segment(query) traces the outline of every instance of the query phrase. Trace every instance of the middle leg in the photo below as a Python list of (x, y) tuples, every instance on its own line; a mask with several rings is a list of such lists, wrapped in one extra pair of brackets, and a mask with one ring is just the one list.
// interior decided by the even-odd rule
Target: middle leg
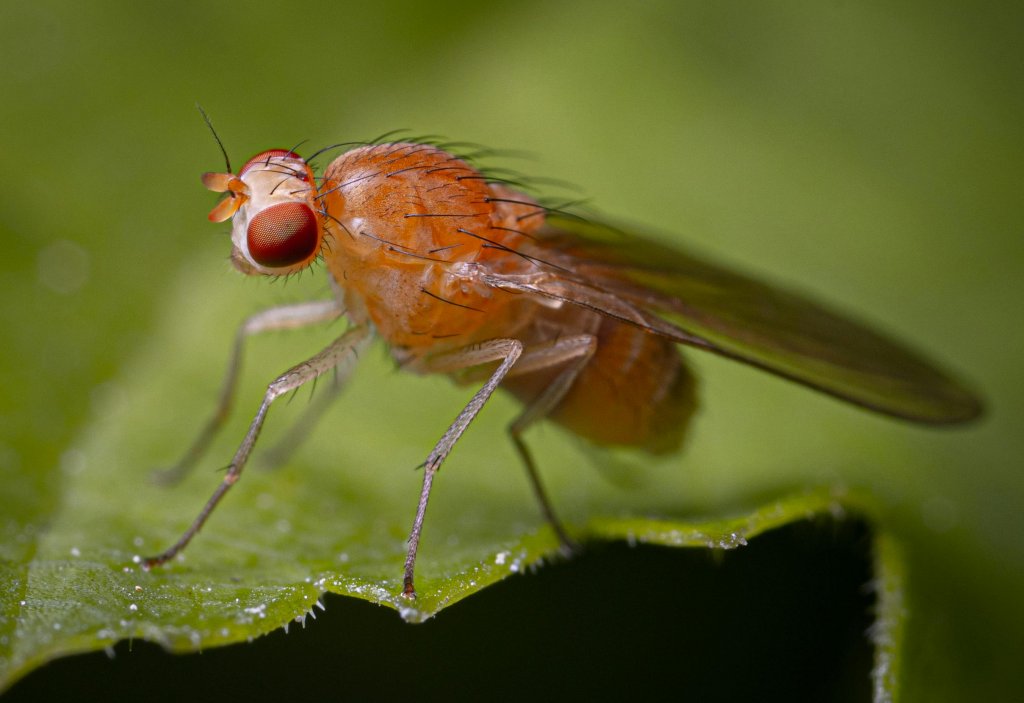
[(552, 526), (565, 548), (571, 551), (572, 541), (556, 517), (542, 485), (531, 456), (520, 435), (532, 423), (548, 414), (563, 397), (596, 349), (596, 338), (591, 335), (575, 335), (533, 347), (524, 354), (522, 343), (513, 339), (498, 339), (414, 362), (412, 368), (425, 372), (449, 373), (502, 360), (438, 442), (424, 464), (423, 485), (411, 534), (405, 566), (403, 596), (415, 598), (414, 569), (425, 513), (434, 476), (456, 442), (504, 378), (565, 364), (565, 368), (547, 388), (529, 404), (509, 428), (513, 441), (526, 468), (533, 491), (541, 506), (542, 514)]

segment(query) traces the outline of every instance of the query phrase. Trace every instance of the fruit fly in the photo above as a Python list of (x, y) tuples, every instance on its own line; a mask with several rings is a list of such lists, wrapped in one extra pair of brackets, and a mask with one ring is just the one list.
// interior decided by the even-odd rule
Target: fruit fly
[(171, 548), (144, 561), (149, 568), (175, 557), (190, 541), (244, 469), (273, 400), (330, 371), (348, 374), (352, 357), (375, 337), (384, 339), (398, 365), (411, 372), (445, 374), (478, 388), (427, 456), (404, 566), (403, 596), (415, 598), (415, 562), (434, 476), (465, 430), (500, 386), (524, 404), (508, 429), (543, 513), (565, 546), (572, 544), (547, 498), (523, 434), (535, 421), (547, 419), (598, 446), (628, 446), (658, 454), (679, 448), (696, 404), (694, 379), (679, 350), (679, 344), (740, 361), (865, 408), (920, 423), (945, 424), (969, 421), (982, 411), (978, 400), (951, 378), (902, 346), (805, 298), (603, 224), (552, 209), (433, 143), (397, 142), (361, 144), (338, 156), (318, 178), (308, 162), (291, 149), (272, 149), (253, 156), (236, 172), (204, 174), (206, 188), (226, 195), (208, 216), (214, 223), (232, 219), (232, 263), (243, 274), (274, 277), (295, 273), (322, 259), (334, 290), (331, 300), (273, 308), (248, 319), (240, 329), (218, 411), (178, 467), (193, 465), (228, 412), (244, 338), (265, 330), (291, 328), (347, 317), (349, 328), (323, 350), (272, 381), (222, 481), (190, 527)]

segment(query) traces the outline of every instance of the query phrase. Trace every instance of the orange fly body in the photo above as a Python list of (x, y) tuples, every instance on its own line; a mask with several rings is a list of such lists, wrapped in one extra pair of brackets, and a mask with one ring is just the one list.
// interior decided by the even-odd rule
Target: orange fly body
[(546, 208), (527, 195), (481, 173), (470, 162), (429, 143), (399, 142), (361, 145), (336, 158), (318, 179), (307, 162), (292, 150), (274, 149), (255, 155), (236, 173), (205, 173), (203, 184), (227, 195), (210, 214), (211, 221), (232, 220), (232, 263), (244, 274), (270, 276), (292, 274), (323, 258), (336, 295), (330, 300), (273, 308), (248, 319), (240, 330), (218, 411), (178, 466), (180, 472), (195, 463), (226, 414), (233, 394), (242, 341), (250, 334), (323, 322), (345, 316), (351, 325), (321, 352), (270, 382), (261, 405), (221, 484), (177, 544), (144, 562), (148, 568), (171, 559), (187, 545), (244, 468), (273, 399), (329, 372), (347, 373), (352, 355), (378, 335), (404, 369), (419, 373), (442, 373), (479, 387), (424, 461), (423, 482), (405, 561), (403, 595), (415, 597), (414, 566), (433, 477), (465, 429), (499, 386), (513, 393), (524, 407), (508, 428), (545, 516), (565, 545), (571, 545), (546, 496), (522, 433), (535, 421), (547, 418), (598, 446), (622, 445), (661, 454), (680, 447), (696, 402), (694, 380), (678, 349), (683, 344), (741, 361), (875, 411), (922, 423), (943, 424), (967, 421), (981, 413), (979, 400), (948, 376), (903, 347), (804, 298), (602, 224)]

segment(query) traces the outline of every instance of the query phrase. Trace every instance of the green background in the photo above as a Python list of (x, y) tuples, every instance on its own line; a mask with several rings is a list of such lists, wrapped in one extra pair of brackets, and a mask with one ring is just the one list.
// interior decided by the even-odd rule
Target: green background
[[(270, 287), (229, 273), (225, 232), (203, 218), (214, 200), (198, 184), (201, 171), (221, 169), (220, 156), (193, 105), (198, 101), (210, 112), (236, 164), (263, 148), (365, 139), (397, 127), (536, 154), (506, 161), (517, 169), (576, 183), (600, 211), (773, 279), (792, 282), (929, 351), (984, 393), (990, 414), (971, 429), (928, 431), (880, 419), (716, 359), (693, 359), (703, 379), (704, 406), (687, 453), (673, 461), (673, 476), (693, 511), (714, 514), (750, 499), (808, 485), (864, 486), (879, 496), (907, 550), (910, 573), (906, 700), (1006, 697), (1022, 684), (1019, 662), (1024, 640), (1021, 455), (1024, 239), (1019, 222), (1024, 146), (1022, 11), (1013, 3), (531, 3), (302, 3), (288, 9), (272, 3), (4, 3), (0, 12), (0, 150), (8, 170), (1, 196), (0, 367), (0, 497), (7, 536), (60, 513), (62, 477), (110, 401), (157, 351), (209, 367), (186, 411), (167, 399), (157, 462), (188, 440), (212, 393), (236, 319), (267, 305), (300, 298), (301, 288)], [(595, 553), (545, 570), (605, 592), (602, 612), (565, 609), (549, 616), (563, 628), (607, 621), (628, 601), (659, 608), (635, 591), (617, 592), (615, 578), (660, 578), (641, 563), (664, 555)], [(642, 650), (665, 651), (695, 615), (675, 613), (621, 649), (622, 678), (649, 679)], [(407, 656), (408, 636), (362, 620), (358, 608), (340, 630), (380, 654), (380, 677)], [(470, 637), (500, 638), (486, 627), (516, 602), (547, 601), (543, 589), (460, 604)], [(202, 298), (186, 296), (196, 279), (234, 299), (232, 317), (176, 338), (166, 330), (201, 312)], [(589, 467), (551, 467), (561, 496), (603, 478)], [(559, 681), (559, 668), (525, 661), (501, 680)], [(739, 636), (716, 649), (724, 671), (744, 671), (746, 641)], [(384, 413), (379, 437), (359, 437), (361, 457), (396, 430)], [(471, 467), (451, 465), (438, 487), (459, 496), (459, 476)], [(439, 631), (417, 647), (447, 649), (456, 635)], [(396, 378), (383, 385), (401, 406), (414, 404)], [(267, 665), (261, 670), (282, 681), (312, 673)], [(678, 567), (669, 590), (685, 599), (688, 571)], [(706, 605), (713, 613), (731, 610), (712, 584)], [(434, 425), (425, 420), (401, 432), (430, 434)], [(124, 466), (127, 487), (147, 467)], [(336, 432), (316, 446), (343, 447)], [(715, 569), (689, 556), (695, 574)], [(87, 664), (99, 673), (113, 666), (95, 658)], [(127, 649), (115, 668), (131, 670)], [(376, 471), (411, 473), (385, 464)]]

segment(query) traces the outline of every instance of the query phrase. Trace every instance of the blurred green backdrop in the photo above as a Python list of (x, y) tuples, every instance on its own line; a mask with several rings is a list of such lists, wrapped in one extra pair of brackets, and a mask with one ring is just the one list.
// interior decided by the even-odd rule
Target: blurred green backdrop
[(1019, 660), (1024, 647), (1023, 433), (1024, 377), (1018, 354), (1024, 347), (1024, 234), (1019, 223), (1024, 155), (1024, 62), (1020, 51), (1024, 13), (1018, 3), (675, 2), (509, 3), (491, 5), (442, 2), (321, 3), (4, 3), (0, 12), (0, 149), (9, 171), (0, 199), (0, 231), (5, 253), (1, 281), (0, 512), (13, 521), (44, 520), (58, 502), (60, 457), (96, 411), (95, 396), (146, 344), (184, 271), (221, 266), (225, 287), (250, 285), (253, 310), (278, 301), (280, 294), (227, 273), (224, 232), (203, 219), (212, 202), (197, 175), (221, 167), (219, 154), (194, 108), (197, 101), (210, 112), (236, 163), (262, 148), (365, 139), (398, 127), (537, 154), (516, 168), (578, 184), (602, 212), (645, 225), (722, 259), (800, 286), (912, 341), (964, 375), (988, 399), (989, 416), (970, 429), (931, 432), (882, 421), (714, 360), (696, 361), (704, 380), (705, 408), (685, 465), (692, 494), (712, 506), (736, 496), (805, 482), (870, 486), (898, 516), (912, 568), (907, 700), (962, 699), (967, 690), (1002, 698), (1021, 683)]

